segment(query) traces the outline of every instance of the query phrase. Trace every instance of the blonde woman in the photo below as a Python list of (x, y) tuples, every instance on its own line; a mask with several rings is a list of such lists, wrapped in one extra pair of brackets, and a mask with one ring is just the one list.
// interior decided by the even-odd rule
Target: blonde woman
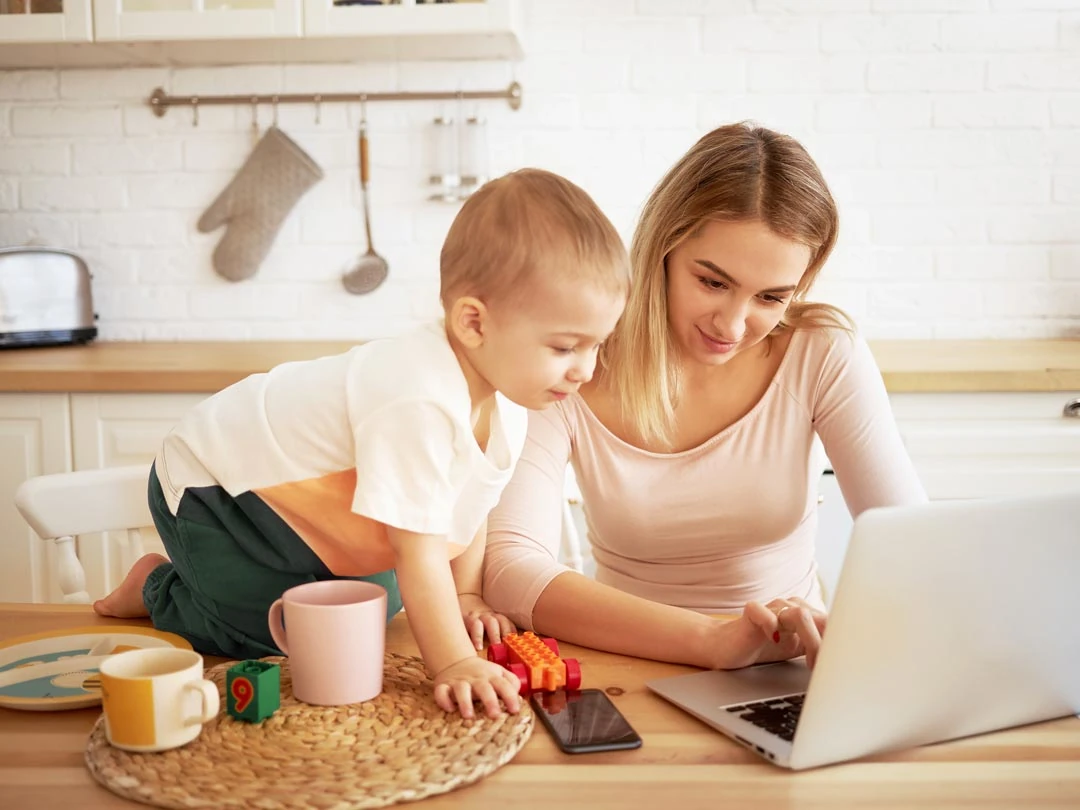
[[(814, 561), (817, 470), (812, 462), (812, 442), (819, 435), (853, 516), (871, 507), (921, 502), (927, 498), (901, 442), (875, 360), (842, 311), (806, 298), (837, 240), (837, 207), (817, 166), (798, 141), (766, 129), (737, 123), (706, 134), (663, 178), (645, 205), (631, 248), (632, 288), (624, 316), (603, 348), (594, 379), (554, 408), (530, 414), (527, 443), (515, 473), (489, 523), (483, 598), (521, 626), (586, 646), (646, 658), (724, 669), (804, 655), (813, 664), (826, 622)], [(593, 581), (557, 563), (564, 472), (572, 462), (582, 492), (597, 574)], [(556, 353), (598, 350), (560, 337), (549, 346)], [(739, 614), (737, 621), (719, 622), (707, 614)]]

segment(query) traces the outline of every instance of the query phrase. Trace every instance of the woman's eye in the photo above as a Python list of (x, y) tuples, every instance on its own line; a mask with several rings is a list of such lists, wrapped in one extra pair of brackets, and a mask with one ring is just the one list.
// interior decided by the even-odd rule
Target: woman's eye
[(761, 298), (768, 303), (781, 305), (785, 303), (785, 299), (776, 296), (770, 295), (766, 295)]
[(556, 354), (565, 355), (572, 353), (575, 350), (571, 347), (551, 347)]
[(726, 285), (721, 281), (707, 277), (699, 276), (699, 280), (706, 288), (714, 290), (726, 288)]

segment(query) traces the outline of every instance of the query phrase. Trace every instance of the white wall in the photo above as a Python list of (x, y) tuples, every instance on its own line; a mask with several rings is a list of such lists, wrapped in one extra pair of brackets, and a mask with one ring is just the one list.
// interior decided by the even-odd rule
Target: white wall
[(425, 201), (424, 126), (441, 109), (435, 103), (371, 105), (375, 243), (390, 262), (391, 280), (367, 298), (346, 295), (337, 276), (362, 243), (355, 147), (358, 106), (324, 105), (319, 126), (310, 107), (280, 108), (279, 124), (315, 157), (327, 175), (289, 216), (266, 263), (252, 280), (234, 285), (214, 275), (209, 256), (221, 233), (198, 235), (193, 223), (241, 164), (252, 144), (250, 108), (203, 108), (196, 128), (187, 109), (156, 119), (142, 101), (157, 84), (177, 94), (352, 90), (501, 88), (514, 76), (524, 85), (525, 105), (517, 113), (496, 102), (478, 108), (489, 119), (493, 170), (537, 165), (564, 173), (587, 188), (629, 237), (638, 207), (664, 170), (704, 132), (722, 122), (750, 117), (800, 138), (820, 162), (841, 204), (842, 244), (822, 277), (821, 296), (847, 307), (876, 338), (1080, 336), (1080, 0), (525, 0), (527, 58), (521, 63), (379, 63), (351, 66), (262, 66), (234, 68), (0, 72), (0, 245), (36, 240), (74, 249), (91, 261), (104, 339), (361, 338), (396, 332), (430, 313), (435, 300), (438, 246), (456, 208)]

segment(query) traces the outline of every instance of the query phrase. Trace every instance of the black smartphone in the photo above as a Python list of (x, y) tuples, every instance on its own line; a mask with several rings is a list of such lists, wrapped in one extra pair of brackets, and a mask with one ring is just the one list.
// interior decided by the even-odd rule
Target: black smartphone
[(571, 691), (559, 690), (547, 693), (533, 692), (530, 701), (533, 709), (556, 741), (562, 751), (570, 754), (608, 751), (639, 748), (642, 744), (642, 740), (604, 692), (597, 688)]

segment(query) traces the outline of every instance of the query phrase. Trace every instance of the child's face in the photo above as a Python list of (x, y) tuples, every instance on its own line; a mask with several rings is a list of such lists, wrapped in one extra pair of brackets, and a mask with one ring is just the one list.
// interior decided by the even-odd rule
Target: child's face
[(625, 296), (598, 289), (595, 285), (544, 281), (521, 303), (497, 304), (489, 308), (484, 341), (477, 355), (477, 369), (493, 387), (514, 402), (531, 409), (542, 409), (571, 395), (592, 378), (600, 345), (612, 332), (625, 306)]

